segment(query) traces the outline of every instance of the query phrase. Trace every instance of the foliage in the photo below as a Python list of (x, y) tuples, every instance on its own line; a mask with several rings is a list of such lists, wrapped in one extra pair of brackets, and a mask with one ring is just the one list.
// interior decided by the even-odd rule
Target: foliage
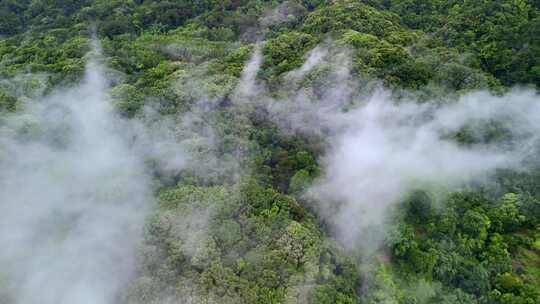
[[(334, 247), (324, 239), (314, 220), (294, 199), (248, 181), (240, 186), (239, 195), (223, 187), (208, 188), (185, 186), (165, 190), (160, 193), (160, 209), (147, 226), (147, 234), (140, 272), (140, 278), (135, 284), (128, 297), (128, 303), (146, 303), (170, 297), (178, 300), (193, 299), (195, 303), (210, 301), (222, 303), (281, 303), (286, 300), (296, 302), (306, 297), (316, 303), (352, 303), (355, 298), (355, 282), (357, 275), (353, 265)], [(178, 286), (176, 288), (163, 290), (163, 286)], [(160, 293), (151, 292), (160, 289)]]
[(290, 32), (269, 40), (265, 43), (263, 51), (265, 58), (264, 64), (262, 68), (264, 74), (277, 75), (290, 71), (301, 66), (303, 57), (306, 52), (312, 48), (313, 48), (317, 41), (316, 38), (309, 34), (294, 32)]
[(451, 289), (457, 288), (468, 294), (480, 303), (508, 303), (509, 299), (518, 303), (532, 303), (540, 301), (540, 293), (535, 287), (535, 267), (525, 269), (519, 266), (524, 258), (522, 252), (534, 255), (531, 241), (520, 242), (516, 245), (514, 241), (516, 229), (521, 229), (525, 216), (518, 211), (520, 196), (513, 193), (507, 193), (497, 201), (492, 201), (476, 193), (468, 192), (456, 192), (448, 195), (442, 211), (436, 212), (429, 207), (434, 203), (425, 194), (419, 193), (411, 197), (409, 202), (405, 206), (405, 221), (412, 223), (397, 227), (396, 234), (390, 240), (392, 252), (404, 271), (412, 271), (441, 282), (445, 288)]
[(523, 82), (540, 84), (537, 72), (539, 64), (537, 60), (540, 49), (537, 33), (539, 29), (538, 8), (534, 1), (525, 0), (477, 1), (441, 1), (437, 0), (427, 1), (408, 0), (406, 1), (388, 1), (386, 7), (402, 16), (405, 23), (414, 28), (418, 28), (433, 33), (442, 39), (446, 45), (454, 46), (473, 53), (481, 62), (482, 68), (490, 73), (508, 85)]

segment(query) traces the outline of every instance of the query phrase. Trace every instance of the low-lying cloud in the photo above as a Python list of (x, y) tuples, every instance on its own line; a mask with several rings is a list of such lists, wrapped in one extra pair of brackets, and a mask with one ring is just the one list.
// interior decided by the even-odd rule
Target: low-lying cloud
[[(374, 83), (369, 83), (363, 89), (350, 73), (347, 51), (334, 50), (317, 47), (307, 55), (305, 65), (283, 77), (286, 81), (286, 98), (275, 99), (255, 77), (263, 60), (257, 51), (248, 64), (240, 85), (242, 99), (238, 102), (253, 104), (264, 112), (287, 132), (322, 138), (326, 145), (326, 150), (320, 161), (323, 173), (304, 195), (322, 218), (330, 224), (331, 233), (345, 246), (351, 249), (363, 248), (371, 252), (379, 246), (384, 236), (385, 222), (391, 209), (411, 190), (429, 186), (459, 187), (487, 178), (498, 168), (522, 169), (522, 161), (531, 154), (537, 142), (540, 129), (540, 99), (534, 91), (516, 89), (503, 96), (494, 96), (487, 92), (473, 92), (458, 98), (421, 103), (413, 98), (396, 100), (389, 91)], [(329, 68), (323, 82), (325, 87), (303, 86), (302, 81), (313, 69)], [(469, 130), (478, 139), (470, 143), (458, 143), (455, 135), (472, 126)], [(497, 125), (506, 136), (488, 139), (484, 126)]]
[(117, 303), (134, 270), (135, 250), (140, 239), (145, 217), (152, 205), (153, 195), (152, 179), (145, 163), (146, 158), (167, 158), (162, 165), (167, 168), (183, 166), (182, 152), (165, 137), (155, 136), (155, 132), (143, 128), (141, 124), (123, 120), (114, 112), (107, 94), (108, 84), (102, 68), (94, 56), (90, 57), (83, 82), (74, 88), (55, 92), (47, 97), (28, 101), (21, 112), (3, 115), (0, 124), (0, 242), (3, 247), (0, 257), (0, 303), (34, 304), (39, 303), (48, 304), (77, 303), (106, 304)]
[[(450, 105), (434, 106), (412, 102), (395, 103), (384, 93), (375, 94), (363, 104), (343, 115), (349, 123), (344, 130), (329, 140), (330, 146), (323, 161), (324, 174), (315, 184), (308, 194), (317, 199), (319, 212), (334, 225), (336, 234), (343, 243), (354, 248), (372, 245), (364, 237), (373, 237), (365, 232), (372, 228), (380, 229), (390, 208), (402, 199), (408, 191), (428, 186), (460, 187), (487, 178), (498, 168), (519, 169), (525, 157), (529, 155), (538, 139), (540, 107), (539, 98), (532, 92), (522, 92), (516, 91), (502, 97), (494, 97), (487, 93), (474, 93), (465, 96)], [(502, 123), (512, 134), (512, 143), (507, 139), (466, 145), (458, 143), (453, 136), (469, 124), (481, 124), (490, 122)]]

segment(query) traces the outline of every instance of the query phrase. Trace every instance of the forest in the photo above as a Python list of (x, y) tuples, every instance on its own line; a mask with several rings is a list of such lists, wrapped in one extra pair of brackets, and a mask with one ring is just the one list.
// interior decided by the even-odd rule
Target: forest
[(207, 304), (216, 303), (423, 304), (540, 304), (540, 25), (540, 0), (0, 0), (0, 259), (0, 304)]

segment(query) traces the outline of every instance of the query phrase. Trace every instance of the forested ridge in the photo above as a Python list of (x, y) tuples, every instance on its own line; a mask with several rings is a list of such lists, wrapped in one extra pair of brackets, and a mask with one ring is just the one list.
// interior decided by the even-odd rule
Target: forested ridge
[[(160, 1), (148, 0), (0, 0), (0, 214), (0, 239), (7, 252), (0, 254), (0, 304), (55, 303), (137, 304), (142, 303), (424, 303), (540, 304), (540, 96), (540, 2), (535, 0), (297, 0), (279, 1), (245, 0)], [(106, 101), (104, 106), (74, 105), (78, 99), (85, 102)], [(134, 251), (116, 251), (123, 246)]]

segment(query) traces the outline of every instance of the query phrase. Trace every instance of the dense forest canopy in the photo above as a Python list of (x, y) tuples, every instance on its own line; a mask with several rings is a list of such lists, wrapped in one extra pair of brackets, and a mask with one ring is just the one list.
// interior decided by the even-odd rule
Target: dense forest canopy
[(0, 304), (52, 303), (160, 303), (431, 303), (540, 304), (540, 129), (540, 2), (535, 0), (226, 0), (178, 1), (133, 0), (0, 0), (0, 240), (6, 249), (0, 255)]

